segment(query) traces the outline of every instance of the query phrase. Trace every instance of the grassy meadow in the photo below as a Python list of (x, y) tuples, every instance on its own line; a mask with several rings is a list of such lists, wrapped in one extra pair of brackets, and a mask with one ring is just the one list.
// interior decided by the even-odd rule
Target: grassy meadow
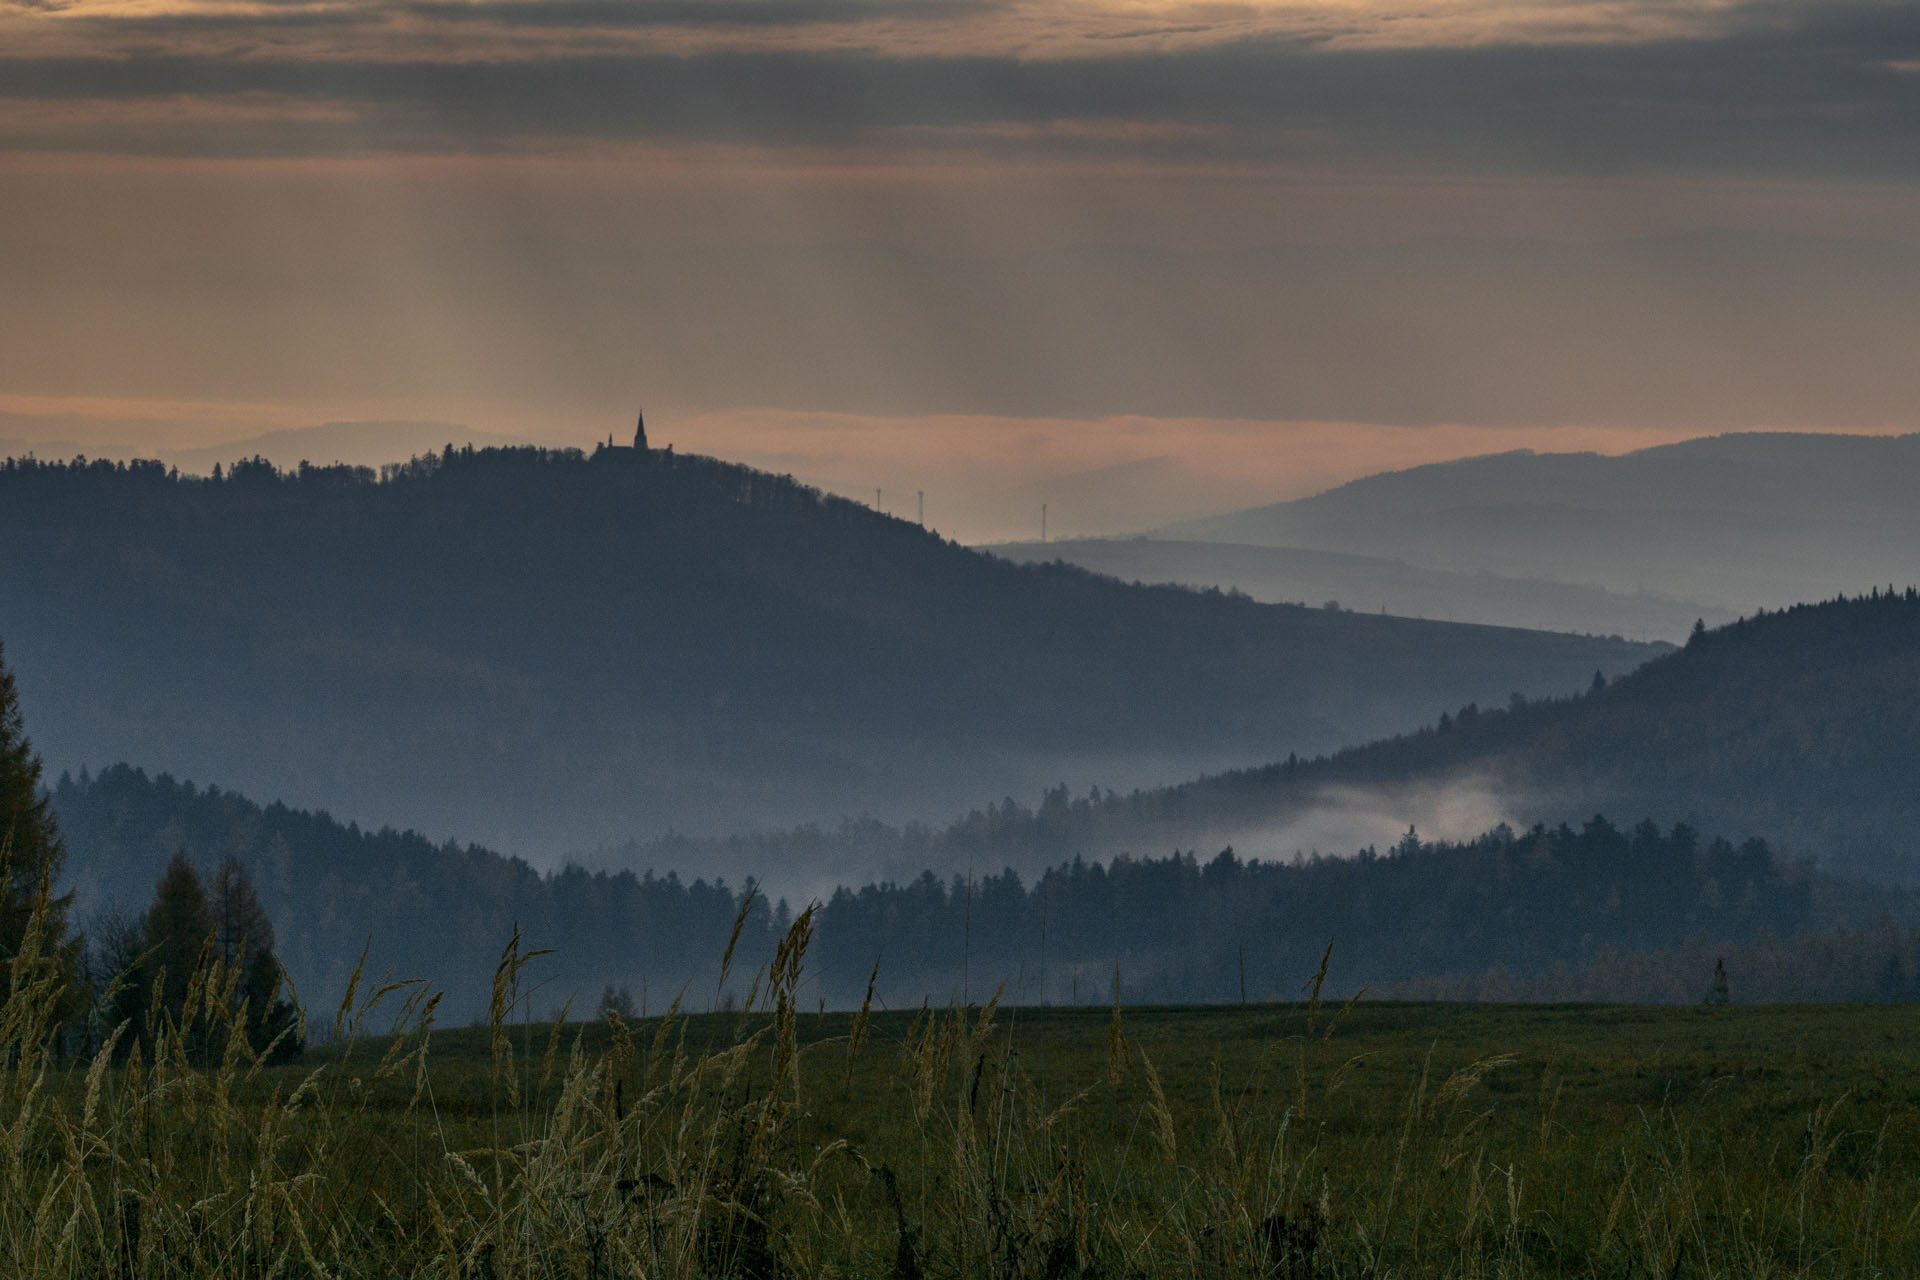
[(23, 948), (0, 1021), (0, 1274), (11, 1276), (869, 1277), (1862, 1276), (1920, 1273), (1920, 1008), (1898, 1006), (1681, 1008), (1340, 1003), (1166, 1008), (961, 1008), (827, 1013), (805, 1007), (805, 915), (740, 1012), (589, 1022), (524, 1021), (539, 960), (508, 949), (488, 1026), (430, 1030), (432, 998), (416, 983), (354, 992), (299, 1063), (268, 1068), (254, 1058), (227, 1011), (233, 976), (209, 969), (185, 1018), (90, 1057), (56, 1054), (54, 968)]

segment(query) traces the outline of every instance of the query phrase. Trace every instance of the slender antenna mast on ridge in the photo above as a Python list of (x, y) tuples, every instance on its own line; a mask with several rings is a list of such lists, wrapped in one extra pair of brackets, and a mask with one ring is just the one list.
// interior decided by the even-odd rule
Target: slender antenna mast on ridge
[(1040, 541), (1044, 544), (1047, 540), (1047, 505), (1043, 502), (1041, 512), (1041, 532)]

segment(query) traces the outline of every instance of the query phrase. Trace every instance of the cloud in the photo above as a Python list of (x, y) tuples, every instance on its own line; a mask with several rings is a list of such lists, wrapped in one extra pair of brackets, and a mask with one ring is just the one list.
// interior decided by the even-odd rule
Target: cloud
[(490, 3), (467, 3), (456, 0), (419, 0), (404, 11), (419, 18), (465, 24), (494, 23), (512, 27), (615, 29), (646, 29), (668, 27), (783, 27), (860, 22), (878, 18), (916, 20), (974, 17), (999, 10), (997, 0), (650, 0), (645, 4), (626, 0), (500, 0)]
[[(1353, 47), (1319, 34), (1263, 34), (1150, 48), (1136, 40), (1078, 41), (1092, 55), (1044, 56), (1020, 50), (956, 53), (873, 38), (846, 46), (669, 47), (587, 40), (467, 48), (456, 39), (424, 58), (417, 40), (367, 25), (346, 50), (269, 45), (228, 55), (168, 46), (165, 19), (143, 19), (140, 40), (105, 57), (79, 53), (0, 58), (0, 93), (14, 101), (86, 104), (57, 126), (9, 110), (0, 147), (178, 153), (478, 152), (579, 143), (679, 140), (833, 147), (877, 158), (945, 142), (1000, 156), (1097, 149), (1149, 162), (1202, 161), (1257, 166), (1312, 163), (1423, 171), (1530, 173), (1710, 172), (1920, 177), (1920, 80), (1899, 68), (1920, 57), (1920, 9), (1906, 5), (1741, 6), (1714, 37), (1437, 47)], [(848, 0), (691, 0), (639, 7), (584, 0), (452, 6), (434, 3), (369, 11), (368, 25), (407, 16), (585, 33), (600, 25), (741, 27), (871, 21), (969, 16), (992, 22), (996, 9), (962, 0), (885, 4)], [(328, 102), (342, 118), (197, 125), (150, 117), (151, 105), (170, 99), (240, 99)], [(338, 22), (337, 11), (305, 11), (259, 22)], [(1091, 134), (1043, 127), (1062, 123), (1143, 125)], [(206, 15), (179, 18), (182, 33)], [(1169, 23), (1160, 34), (1202, 28)]]
[(1119, 31), (1092, 31), (1084, 33), (1087, 39), (1100, 40), (1135, 40), (1159, 36), (1197, 34), (1209, 32), (1218, 29), (1214, 24), (1191, 24), (1182, 26), (1160, 26)]

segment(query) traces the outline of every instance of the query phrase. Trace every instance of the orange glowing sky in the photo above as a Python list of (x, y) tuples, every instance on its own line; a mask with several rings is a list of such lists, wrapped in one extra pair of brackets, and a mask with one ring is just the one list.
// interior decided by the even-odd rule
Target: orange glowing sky
[(1041, 492), (1084, 493), (1087, 532), (1290, 495), (1371, 469), (1509, 447), (1616, 449), (1733, 429), (1915, 430), (1920, 413), (1920, 16), (1910, 4), (1802, 2), (1147, 4), (955, 0), (488, 0), (248, 4), (0, 0), (0, 441), (121, 453), (185, 448), (332, 420), (417, 418), (572, 445), (621, 429), (638, 401), (672, 438), (854, 493), (921, 490), (963, 537), (1020, 536)]

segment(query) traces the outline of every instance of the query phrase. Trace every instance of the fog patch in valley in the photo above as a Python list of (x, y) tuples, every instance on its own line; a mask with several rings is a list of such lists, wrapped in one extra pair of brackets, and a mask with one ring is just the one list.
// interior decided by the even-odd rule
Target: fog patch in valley
[(1316, 790), (1304, 804), (1270, 821), (1212, 832), (1210, 846), (1195, 850), (1197, 857), (1230, 846), (1243, 860), (1282, 861), (1316, 856), (1351, 857), (1366, 849), (1384, 852), (1415, 831), (1423, 842), (1468, 842), (1504, 824), (1518, 829), (1530, 824), (1526, 802), (1492, 775), (1470, 774), (1449, 780), (1388, 787), (1325, 786)]
[[(1109, 864), (1117, 858), (1156, 859), (1187, 854), (1203, 862), (1230, 848), (1241, 860), (1282, 863), (1318, 857), (1352, 858), (1369, 849), (1384, 854), (1414, 830), (1423, 842), (1467, 843), (1502, 825), (1522, 829), (1533, 824), (1535, 805), (1492, 774), (1473, 773), (1443, 781), (1380, 787), (1325, 785), (1259, 821), (1151, 822), (1100, 822), (1062, 846), (1037, 848), (1024, 838), (962, 852), (946, 824), (897, 826), (870, 818), (727, 837), (667, 837), (580, 852), (565, 860), (591, 870), (723, 881), (737, 889), (750, 881), (771, 900), (800, 904), (829, 900), (836, 889), (911, 882), (928, 872), (945, 882), (972, 882), (1012, 868), (1029, 887), (1052, 868), (1079, 858)], [(1022, 794), (1020, 804), (1031, 815), (1035, 798)], [(1106, 792), (1116, 804), (1127, 804), (1123, 792)]]

